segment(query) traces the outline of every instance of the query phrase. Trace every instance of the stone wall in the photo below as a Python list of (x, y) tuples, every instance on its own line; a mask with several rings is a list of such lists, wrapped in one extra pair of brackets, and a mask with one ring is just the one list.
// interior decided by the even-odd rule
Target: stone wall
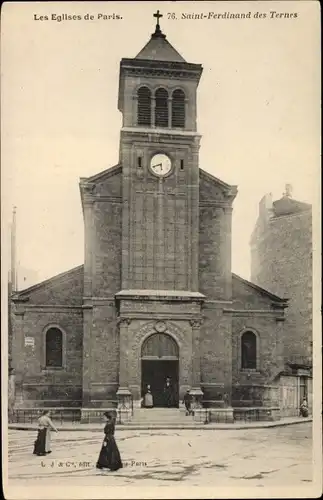
[[(13, 331), (12, 346), (12, 362), (16, 380), (16, 406), (57, 406), (80, 405), (82, 400), (82, 393), (83, 313), (82, 308), (83, 286), (83, 265), (25, 290), (13, 298), (12, 313), (12, 327)], [(48, 369), (45, 365), (45, 333), (51, 327), (59, 327), (63, 334), (63, 369)]]
[(102, 301), (102, 303), (97, 303), (90, 309), (88, 309), (84, 315), (84, 336), (83, 367), (83, 399), (85, 406), (102, 406), (116, 399), (116, 392), (118, 387), (119, 365), (119, 336), (117, 322), (115, 305), (113, 300)]
[[(123, 167), (123, 204), (122, 243), (123, 257), (122, 272), (123, 280), (122, 289), (142, 289), (197, 290), (198, 236), (198, 136), (183, 136), (173, 131), (167, 131), (163, 133), (150, 133), (139, 129), (135, 131), (122, 131), (120, 157)], [(149, 167), (152, 156), (161, 151), (169, 156), (172, 162), (173, 174), (161, 179), (152, 174)], [(141, 165), (138, 167), (138, 158), (141, 158)]]
[(218, 399), (220, 394), (227, 393), (230, 398), (231, 392), (232, 370), (232, 320), (230, 315), (223, 315), (223, 305), (219, 304), (211, 304), (206, 302), (203, 311), (203, 324), (201, 328), (201, 385), (204, 389), (206, 399)]
[[(234, 316), (232, 328), (233, 332), (232, 337), (233, 378), (233, 384), (237, 383), (249, 385), (250, 383), (259, 384), (269, 384), (284, 366), (283, 359), (283, 329), (284, 327), (282, 322), (277, 322), (275, 317), (268, 315), (253, 313), (247, 315)], [(250, 330), (256, 335), (257, 341), (257, 366), (256, 370), (241, 370), (241, 337), (244, 332)]]
[[(50, 309), (40, 306), (39, 309), (25, 307), (25, 314), (14, 315), (13, 364), (16, 374), (16, 384), (20, 392), (20, 406), (64, 406), (81, 404), (82, 396), (82, 359), (83, 315), (81, 309), (64, 309), (64, 307)], [(45, 333), (50, 326), (61, 328), (63, 335), (63, 369), (50, 369), (45, 367)], [(34, 345), (25, 345), (25, 337), (33, 339)]]
[(93, 210), (93, 226), (91, 230), (93, 246), (92, 288), (92, 293), (94, 297), (113, 297), (115, 293), (119, 291), (121, 286), (121, 228), (122, 206), (121, 202), (101, 201), (94, 203)]
[(273, 217), (262, 226), (259, 226), (257, 237), (255, 237), (252, 246), (252, 278), (254, 282), (274, 293), (289, 299), (289, 306), (286, 312), (286, 322), (284, 330), (285, 360), (306, 364), (312, 355), (312, 228), (311, 210), (300, 213), (277, 217)]
[(227, 192), (230, 186), (223, 187), (222, 183), (200, 170), (199, 209), (199, 291), (211, 299), (231, 300), (232, 295), (231, 282), (231, 243), (232, 199), (228, 201)]

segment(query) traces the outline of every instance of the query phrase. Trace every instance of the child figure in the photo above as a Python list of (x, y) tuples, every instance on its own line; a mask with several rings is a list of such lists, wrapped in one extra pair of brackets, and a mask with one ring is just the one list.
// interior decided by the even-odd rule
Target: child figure
[(192, 414), (191, 405), (191, 397), (190, 392), (191, 391), (187, 390), (184, 396), (183, 401), (184, 404), (186, 409), (186, 416), (188, 416)]
[(300, 406), (300, 415), (303, 417), (308, 417), (309, 412), (308, 411), (308, 405), (306, 397), (304, 397), (302, 402)]

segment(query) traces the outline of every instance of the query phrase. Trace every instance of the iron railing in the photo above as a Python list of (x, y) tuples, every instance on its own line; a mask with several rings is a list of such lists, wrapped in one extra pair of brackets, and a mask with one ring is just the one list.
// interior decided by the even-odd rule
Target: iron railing
[[(43, 408), (20, 408), (9, 411), (9, 423), (17, 423), (30, 424), (37, 423), (37, 421), (42, 414), (44, 410)], [(77, 423), (81, 421), (81, 408), (72, 408), (62, 407), (60, 408), (46, 408), (46, 410), (50, 410), (50, 415), (53, 422), (60, 422), (61, 424), (64, 422)]]
[[(118, 401), (116, 400), (109, 401), (109, 405), (101, 408), (60, 407), (50, 407), (42, 408), (38, 407), (28, 408), (18, 408), (9, 410), (8, 415), (9, 423), (33, 424), (37, 422), (44, 410), (50, 410), (50, 416), (54, 423), (71, 423), (73, 424), (82, 423), (102, 422), (103, 412), (109, 412), (115, 415), (116, 423), (121, 423), (121, 415), (118, 406)], [(129, 405), (122, 409), (126, 409), (130, 410), (130, 415), (133, 416), (134, 407), (133, 402), (133, 398), (132, 395), (129, 399)]]

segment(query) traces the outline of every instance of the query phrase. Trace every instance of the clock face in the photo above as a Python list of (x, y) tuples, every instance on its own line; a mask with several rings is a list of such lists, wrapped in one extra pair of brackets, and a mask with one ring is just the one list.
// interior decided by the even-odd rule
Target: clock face
[(163, 154), (157, 154), (152, 157), (150, 164), (150, 167), (153, 173), (157, 176), (162, 177), (166, 175), (170, 172), (172, 164), (170, 159), (167, 155)]

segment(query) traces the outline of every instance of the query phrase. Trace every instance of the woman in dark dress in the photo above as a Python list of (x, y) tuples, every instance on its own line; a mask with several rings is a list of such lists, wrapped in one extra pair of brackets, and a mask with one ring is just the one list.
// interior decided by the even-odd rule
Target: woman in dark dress
[(107, 422), (105, 426), (104, 431), (105, 436), (96, 466), (96, 468), (101, 469), (108, 469), (112, 471), (115, 471), (123, 467), (119, 451), (114, 436), (115, 428), (115, 424), (111, 414), (105, 411), (104, 415), (106, 418)]
[(39, 456), (43, 456), (47, 454), (51, 453), (51, 430), (58, 432), (56, 428), (50, 418), (50, 410), (44, 410), (42, 416), (38, 420), (38, 433), (37, 438), (34, 444), (34, 449), (33, 454)]

